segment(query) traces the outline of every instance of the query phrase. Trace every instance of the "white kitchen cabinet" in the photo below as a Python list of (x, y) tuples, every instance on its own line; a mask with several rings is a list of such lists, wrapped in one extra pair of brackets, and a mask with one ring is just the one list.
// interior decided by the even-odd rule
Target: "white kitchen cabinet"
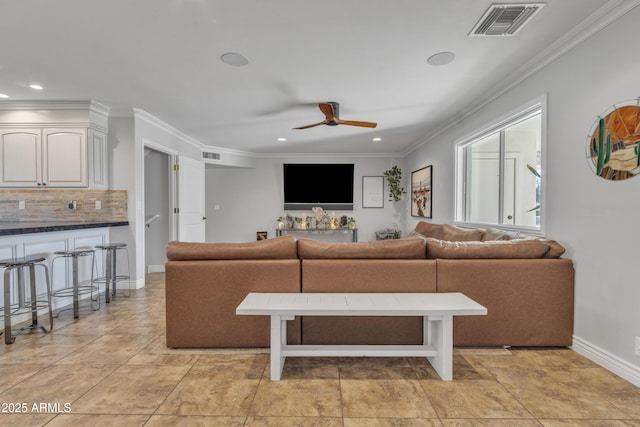
[(87, 150), (87, 129), (53, 129), (43, 129), (42, 134), (42, 180), (41, 184), (50, 187), (88, 187)]
[(107, 141), (106, 134), (96, 130), (84, 128), (43, 128), (41, 129), (0, 129), (0, 187), (74, 187), (79, 188), (86, 187), (108, 189)]
[(89, 187), (97, 189), (109, 189), (108, 172), (108, 152), (107, 137), (106, 133), (92, 129), (88, 129), (88, 140), (87, 144), (88, 148), (88, 162), (89, 160), (88, 171)]
[(42, 182), (42, 158), (41, 129), (0, 129), (0, 186), (9, 187), (27, 187), (36, 186)]

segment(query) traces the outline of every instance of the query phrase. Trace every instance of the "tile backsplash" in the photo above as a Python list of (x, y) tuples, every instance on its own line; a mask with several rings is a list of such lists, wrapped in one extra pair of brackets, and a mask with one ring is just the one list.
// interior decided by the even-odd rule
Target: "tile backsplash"
[[(62, 189), (10, 189), (8, 190), (0, 190), (0, 221), (103, 221), (128, 221), (127, 202), (127, 190)], [(68, 205), (75, 200), (76, 209), (70, 209)], [(97, 201), (101, 209), (96, 209)]]

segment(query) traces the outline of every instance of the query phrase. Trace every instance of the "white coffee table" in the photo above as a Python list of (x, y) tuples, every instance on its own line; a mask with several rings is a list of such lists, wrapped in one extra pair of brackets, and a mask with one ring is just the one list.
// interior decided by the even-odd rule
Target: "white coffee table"
[[(486, 315), (488, 309), (460, 293), (264, 293), (249, 293), (236, 310), (237, 315), (271, 315), (271, 335), (270, 339), (271, 355), (271, 380), (276, 381), (280, 379), (286, 357), (317, 356), (339, 356), (426, 357), (442, 379), (446, 381), (452, 380), (453, 328), (453, 316), (464, 315)], [(293, 320), (295, 316), (422, 316), (424, 320), (424, 336), (422, 345), (289, 345), (286, 341), (287, 320)]]

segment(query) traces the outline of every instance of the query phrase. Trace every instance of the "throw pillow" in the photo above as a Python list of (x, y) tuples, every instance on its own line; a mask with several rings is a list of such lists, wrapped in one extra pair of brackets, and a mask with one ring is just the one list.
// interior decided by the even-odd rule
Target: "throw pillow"
[(423, 221), (421, 221), (416, 225), (415, 230), (416, 232), (426, 237), (439, 238), (441, 234), (443, 225), (430, 223)]
[(441, 259), (518, 259), (543, 258), (549, 250), (549, 246), (547, 243), (535, 240), (497, 241), (468, 241), (464, 242), (454, 241), (447, 241), (429, 238), (427, 240), (427, 258), (432, 259), (440, 258)]
[(450, 241), (481, 241), (484, 234), (484, 229), (463, 229), (449, 224), (445, 224), (442, 226), (442, 230), (440, 239)]

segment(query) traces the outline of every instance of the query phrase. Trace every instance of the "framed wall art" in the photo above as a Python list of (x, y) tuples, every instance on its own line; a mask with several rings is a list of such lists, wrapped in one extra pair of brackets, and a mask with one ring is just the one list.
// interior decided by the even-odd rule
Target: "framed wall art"
[(384, 176), (362, 176), (362, 208), (384, 208)]
[(411, 173), (411, 216), (426, 218), (432, 218), (432, 166), (428, 166)]
[(640, 173), (640, 99), (622, 102), (614, 105), (598, 117), (587, 137), (587, 157), (589, 165), (595, 174), (607, 180), (625, 180)]

